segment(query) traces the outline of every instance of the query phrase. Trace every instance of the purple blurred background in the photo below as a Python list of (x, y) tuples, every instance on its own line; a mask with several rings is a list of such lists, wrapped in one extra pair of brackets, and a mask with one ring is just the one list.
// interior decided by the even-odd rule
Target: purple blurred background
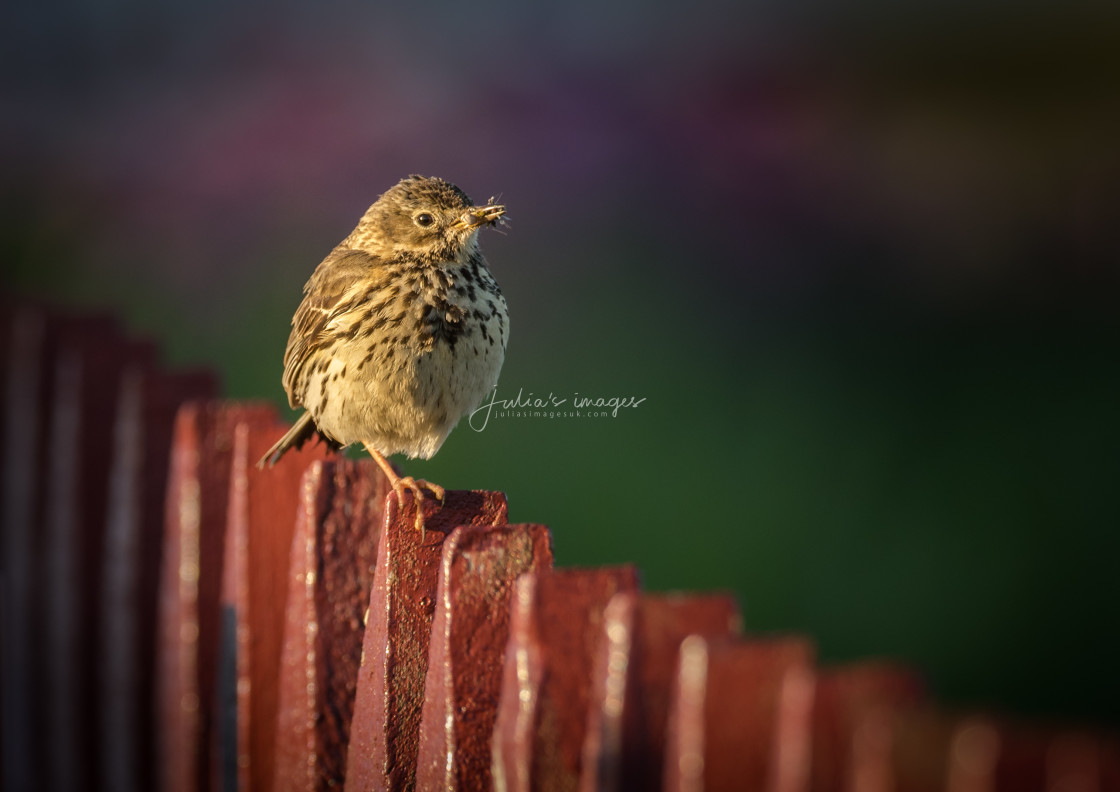
[(1120, 248), (1120, 8), (1113, 3), (998, 4), (761, 2), (515, 4), (181, 3), (16, 1), (0, 8), (0, 206), (4, 289), (75, 305), (108, 306), (160, 340), (171, 362), (218, 365), (231, 396), (280, 399), (280, 358), (304, 280), (379, 193), (409, 172), (443, 176), (480, 200), (499, 193), (513, 216), (509, 235), (488, 234), (483, 244), (512, 309), (512, 341), (498, 397), (524, 392), (646, 397), (641, 409), (604, 424), (506, 420), (479, 434), (461, 426), (435, 461), (404, 467), (448, 486), (507, 489), (515, 518), (552, 524), (561, 563), (639, 562), (652, 588), (731, 588), (741, 597), (749, 628), (810, 631), (826, 660), (887, 653), (923, 666), (941, 695), (1024, 711), (1120, 722), (1117, 541)]

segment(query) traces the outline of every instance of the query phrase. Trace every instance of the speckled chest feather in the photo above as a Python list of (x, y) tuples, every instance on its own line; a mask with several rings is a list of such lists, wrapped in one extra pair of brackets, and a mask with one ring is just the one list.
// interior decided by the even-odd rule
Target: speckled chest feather
[(293, 400), (309, 409), (319, 430), (339, 444), (368, 443), (384, 454), (404, 453), (412, 457), (431, 458), (461, 417), (475, 407), (497, 382), (508, 337), (507, 304), (480, 254), (474, 250), (462, 261), (432, 264), (405, 260), (379, 266), (376, 277), (337, 304), (320, 333), (319, 353), (299, 372)]

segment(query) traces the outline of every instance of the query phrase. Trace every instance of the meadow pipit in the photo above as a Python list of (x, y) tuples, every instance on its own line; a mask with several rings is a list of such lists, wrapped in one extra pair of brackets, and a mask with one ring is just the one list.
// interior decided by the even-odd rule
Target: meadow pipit
[(398, 475), (385, 457), (398, 453), (427, 460), (437, 452), (458, 421), (496, 385), (508, 337), (508, 306), (480, 251), (476, 232), (504, 220), (505, 208), (493, 202), (476, 206), (461, 189), (441, 179), (412, 175), (390, 188), (366, 211), (354, 231), (321, 262), (304, 288), (304, 298), (294, 316), (284, 359), (283, 384), (291, 406), (306, 411), (258, 463), (272, 465), (290, 448), (298, 447), (316, 432), (338, 448), (361, 442), (388, 477), (402, 507), (405, 488), (415, 493), (418, 526), (422, 526), (422, 504), (425, 488), (443, 501), (444, 489), (428, 482)]

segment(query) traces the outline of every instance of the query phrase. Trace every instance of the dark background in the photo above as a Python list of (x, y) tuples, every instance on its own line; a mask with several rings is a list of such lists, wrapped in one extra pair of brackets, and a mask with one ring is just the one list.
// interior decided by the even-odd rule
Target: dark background
[(1120, 724), (1119, 647), (1120, 299), (1120, 14), (1115, 3), (1066, 2), (1058, 12), (1027, 4), (907, 3), (905, 12), (872, 2), (754, 2), (518, 4), (513, 2), (408, 4), (218, 2), (16, 2), (0, 6), (0, 250), (4, 289), (72, 305), (109, 307), (161, 341), (170, 363), (217, 365), (229, 396), (281, 399), (281, 357), (302, 283), (378, 194), (409, 172), (444, 176), (481, 201), (499, 192), (514, 219), (508, 236), (487, 233), (483, 245), (511, 306), (512, 337), (498, 395), (644, 397), (641, 406), (604, 419), (493, 418), (482, 433), (462, 423), (433, 462), (404, 462), (405, 471), (452, 487), (505, 489), (514, 520), (549, 523), (560, 564), (638, 563), (650, 588), (734, 589), (750, 630), (809, 632), (826, 663), (887, 654), (918, 665), (944, 700), (1034, 716)]

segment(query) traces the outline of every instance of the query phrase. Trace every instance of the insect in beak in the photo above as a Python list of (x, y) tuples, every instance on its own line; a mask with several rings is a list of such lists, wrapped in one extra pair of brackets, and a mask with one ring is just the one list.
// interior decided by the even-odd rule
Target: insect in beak
[(504, 205), (493, 204), (493, 199), (485, 205), (472, 207), (463, 212), (456, 222), (451, 227), (460, 230), (472, 228), (480, 228), (486, 225), (495, 225), (505, 216), (505, 209)]

